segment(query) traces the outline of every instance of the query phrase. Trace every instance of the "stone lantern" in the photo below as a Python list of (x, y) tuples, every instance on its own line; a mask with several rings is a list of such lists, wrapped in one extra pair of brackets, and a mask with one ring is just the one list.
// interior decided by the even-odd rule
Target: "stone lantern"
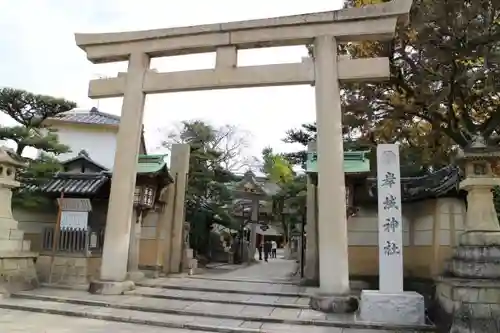
[(11, 205), (12, 194), (12, 190), (20, 186), (20, 184), (15, 178), (17, 169), (26, 165), (12, 150), (5, 147), (0, 147), (0, 236), (0, 273), (0, 285), (4, 286), (7, 292), (11, 292), (24, 289), (30, 289), (38, 284), (35, 271), (34, 260), (37, 256), (37, 254), (30, 252), (30, 242), (24, 240), (24, 232), (18, 229), (18, 223), (13, 217)]
[(495, 186), (500, 186), (500, 180), (499, 176), (496, 172), (497, 168), (497, 164), (500, 159), (500, 149), (487, 146), (482, 137), (477, 136), (473, 142), (467, 147), (460, 151), (458, 157), (462, 163), (465, 174), (465, 178), (460, 184), (460, 189), (467, 191), (467, 203), (466, 226), (467, 231), (500, 231), (499, 223), (493, 201), (493, 195), (492, 191)]
[(17, 169), (25, 165), (14, 153), (14, 152), (5, 147), (0, 147), (0, 229), (17, 229), (17, 221), (14, 220), (11, 207), (12, 190), (20, 186), (20, 183), (15, 178)]
[(149, 212), (149, 211), (153, 209), (155, 202), (157, 189), (153, 182), (150, 181), (145, 183), (143, 179), (139, 180), (145, 184), (137, 184), (134, 193), (134, 200), (133, 204), (135, 212), (135, 223), (131, 223), (129, 250), (129, 255), (127, 267), (127, 276), (129, 280), (136, 282), (144, 278), (144, 273), (139, 270), (139, 259), (140, 247), (141, 231), (143, 220)]
[(467, 191), (467, 210), (465, 218), (466, 231), (459, 236), (458, 245), (448, 263), (444, 275), (437, 280), (436, 294), (438, 302), (441, 308), (452, 320), (452, 326), (449, 332), (484, 332), (495, 331), (496, 320), (500, 315), (500, 227), (493, 201), (493, 186), (500, 186), (500, 179), (497, 171), (497, 163), (500, 159), (500, 148), (488, 146), (482, 136), (476, 136), (470, 145), (459, 152), (459, 158), (465, 173), (465, 178), (460, 184), (460, 189)]

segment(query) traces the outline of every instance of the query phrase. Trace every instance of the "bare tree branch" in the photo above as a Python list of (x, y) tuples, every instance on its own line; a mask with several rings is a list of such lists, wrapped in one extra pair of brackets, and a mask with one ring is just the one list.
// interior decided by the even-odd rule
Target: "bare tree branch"
[[(211, 161), (218, 163), (224, 169), (235, 172), (251, 166), (255, 164), (253, 155), (252, 157), (249, 151), (251, 139), (251, 133), (236, 126), (227, 124), (216, 128), (210, 125), (213, 130), (210, 137), (204, 138), (208, 149), (218, 152), (219, 156), (216, 161)], [(188, 142), (190, 138), (182, 131), (185, 129), (184, 122), (182, 122), (165, 129), (159, 131), (164, 134), (165, 139), (161, 141), (161, 146), (170, 150), (172, 144)], [(186, 123), (193, 123), (196, 121), (189, 121)]]

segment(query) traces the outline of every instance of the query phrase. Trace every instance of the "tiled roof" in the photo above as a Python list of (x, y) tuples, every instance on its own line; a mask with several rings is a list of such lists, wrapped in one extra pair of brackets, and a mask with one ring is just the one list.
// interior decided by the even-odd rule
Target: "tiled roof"
[(74, 162), (76, 162), (83, 159), (89, 163), (93, 164), (96, 167), (102, 171), (109, 171), (109, 169), (90, 158), (85, 150), (81, 150), (78, 154), (78, 155), (62, 162), (63, 165), (68, 165)]
[[(168, 169), (165, 160), (165, 155), (138, 155), (137, 174), (152, 174), (164, 171), (164, 172), (168, 173)], [(110, 175), (111, 175), (112, 171), (106, 168), (95, 161), (90, 157), (83, 151), (76, 156), (70, 159), (62, 162), (63, 165), (67, 165), (78, 161), (82, 159), (88, 162), (94, 164), (98, 168)]]
[(82, 174), (68, 173), (58, 173), (49, 181), (40, 187), (40, 191), (46, 193), (60, 193), (62, 192), (66, 194), (95, 194), (103, 185), (109, 181), (110, 177), (104, 173), (86, 173)]
[(167, 168), (165, 160), (165, 155), (139, 155), (138, 157), (137, 174), (148, 174), (155, 173), (159, 172), (163, 170), (167, 171)]
[[(403, 202), (409, 202), (432, 198), (441, 197), (449, 195), (457, 195), (459, 192), (459, 183), (461, 179), (461, 173), (459, 168), (455, 166), (448, 166), (429, 174), (418, 177), (401, 177), (401, 194)], [(377, 178), (368, 178), (369, 194), (372, 199), (377, 199)]]
[(254, 194), (270, 197), (275, 195), (279, 192), (281, 188), (277, 184), (262, 178), (256, 177), (252, 171), (247, 171), (244, 175), (240, 181), (233, 183), (227, 185), (230, 190), (237, 192), (246, 192), (244, 187), (253, 187)]
[(79, 109), (74, 109), (57, 115), (54, 119), (58, 119), (70, 122), (86, 124), (92, 124), (115, 125), (119, 125), (120, 121), (120, 117), (116, 115), (111, 114), (99, 111), (97, 108), (93, 107), (93, 108), (89, 110)]
[[(30, 187), (29, 190), (38, 190), (45, 193), (58, 193), (88, 195), (94, 194), (105, 184), (111, 179), (112, 173), (106, 169), (99, 173), (85, 173), (63, 172), (59, 172), (49, 181), (37, 189), (35, 186)], [(164, 159), (164, 155), (139, 155), (137, 167), (137, 174), (152, 174), (163, 171), (167, 173), (168, 177), (170, 178)], [(84, 153), (80, 153), (77, 157), (71, 159), (63, 162), (63, 165), (74, 162), (80, 159), (83, 159), (98, 166), (100, 166)]]

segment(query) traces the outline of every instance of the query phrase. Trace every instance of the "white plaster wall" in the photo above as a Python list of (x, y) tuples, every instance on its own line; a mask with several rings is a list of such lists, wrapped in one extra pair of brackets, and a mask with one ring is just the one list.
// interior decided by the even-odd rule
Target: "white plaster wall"
[(415, 223), (414, 230), (415, 234), (414, 239), (414, 245), (421, 246), (432, 245), (434, 214), (439, 218), (440, 229), (439, 236), (441, 246), (454, 246), (460, 234), (465, 231), (464, 228), (465, 204), (463, 200), (456, 198), (441, 198), (434, 202), (435, 206), (430, 205), (421, 211), (426, 211), (426, 214), (416, 217), (414, 223)]
[[(433, 243), (433, 229), (434, 219), (436, 211), (436, 200), (432, 199), (433, 200), (427, 200), (420, 202), (414, 203), (409, 205), (411, 209), (412, 213), (411, 214), (413, 226), (412, 227), (412, 245), (419, 246), (431, 246)], [(438, 199), (438, 203), (439, 201), (442, 199)]]
[[(441, 223), (441, 245), (446, 245), (455, 246), (457, 243), (459, 235), (465, 232), (465, 226), (464, 222), (465, 220), (466, 206), (464, 201), (462, 200), (450, 198), (440, 199), (440, 204), (438, 209), (440, 213), (442, 218)], [(453, 229), (454, 231), (454, 235), (452, 235)]]
[(55, 210), (52, 212), (43, 212), (29, 211), (13, 208), (13, 216), (18, 222), (18, 227), (26, 233), (33, 234), (42, 234), (45, 227), (53, 226), (57, 219), (57, 213)]
[(84, 129), (74, 128), (59, 128), (57, 133), (60, 142), (70, 147), (71, 152), (59, 155), (56, 157), (61, 161), (67, 160), (76, 156), (82, 150), (86, 150), (91, 158), (95, 161), (110, 169), (113, 169), (115, 151), (116, 149), (116, 133), (112, 132), (90, 131)]
[[(403, 241), (405, 246), (411, 245), (420, 246), (431, 246), (432, 244), (434, 218), (436, 211), (436, 204), (438, 205), (437, 212), (440, 216), (440, 244), (444, 246), (453, 246), (461, 233), (464, 232), (464, 226), (465, 206), (464, 201), (456, 198), (442, 198), (435, 200), (427, 200), (420, 202), (408, 204), (403, 204)], [(361, 207), (357, 215), (348, 219), (348, 237), (350, 246), (378, 246), (378, 221), (377, 212), (375, 207), (371, 208)], [(450, 235), (455, 229), (455, 236)], [(409, 223), (413, 224), (411, 229)]]
[[(357, 214), (348, 220), (348, 240), (350, 246), (378, 246), (378, 217), (376, 207), (370, 208), (363, 208), (362, 206)], [(403, 205), (403, 241), (404, 245), (409, 245), (409, 233), (408, 220), (404, 214), (405, 205)]]

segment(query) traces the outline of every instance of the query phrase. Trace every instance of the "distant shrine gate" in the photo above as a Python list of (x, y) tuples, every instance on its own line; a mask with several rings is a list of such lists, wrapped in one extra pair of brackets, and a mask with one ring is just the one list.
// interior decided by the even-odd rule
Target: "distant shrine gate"
[[(132, 32), (92, 34), (76, 34), (76, 44), (85, 51), (89, 60), (95, 64), (128, 61), (128, 71), (115, 77), (90, 81), (89, 94), (91, 98), (123, 97), (122, 109), (113, 174), (101, 271), (101, 280), (120, 283), (126, 279), (130, 227), (135, 181), (135, 169), (140, 140), (145, 99), (146, 94), (219, 89), (295, 85), (315, 85), (318, 134), (318, 218), (320, 289), (323, 293), (344, 294), (349, 293), (346, 211), (343, 165), (343, 153), (341, 107), (339, 81), (375, 81), (389, 79), (389, 62), (388, 58), (344, 59), (337, 56), (338, 43), (365, 40), (392, 40), (398, 20), (406, 20), (412, 0), (395, 0), (383, 4), (318, 13), (257, 20)], [(238, 49), (314, 44), (314, 59), (306, 59), (297, 63), (241, 67), (236, 66)], [(194, 70), (171, 73), (159, 73), (150, 69), (150, 58), (157, 57), (190, 54), (216, 51), (216, 65), (214, 69)]]

